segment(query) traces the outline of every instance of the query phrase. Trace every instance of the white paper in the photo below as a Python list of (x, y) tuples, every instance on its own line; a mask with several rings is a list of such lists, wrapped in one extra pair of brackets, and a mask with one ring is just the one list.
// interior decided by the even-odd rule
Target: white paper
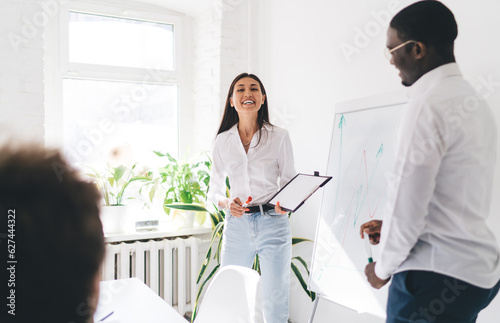
[(325, 177), (308, 175), (303, 174), (299, 174), (274, 197), (268, 203), (275, 205), (279, 201), (281, 207), (290, 210), (294, 210), (316, 190), (320, 187), (320, 186), (326, 179)]

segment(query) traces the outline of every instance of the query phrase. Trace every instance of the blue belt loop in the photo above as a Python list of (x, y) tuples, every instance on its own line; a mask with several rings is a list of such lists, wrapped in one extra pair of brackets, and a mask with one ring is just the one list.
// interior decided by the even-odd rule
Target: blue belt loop
[(259, 206), (260, 212), (262, 216), (264, 214), (264, 210), (263, 209), (262, 204), (257, 205)]

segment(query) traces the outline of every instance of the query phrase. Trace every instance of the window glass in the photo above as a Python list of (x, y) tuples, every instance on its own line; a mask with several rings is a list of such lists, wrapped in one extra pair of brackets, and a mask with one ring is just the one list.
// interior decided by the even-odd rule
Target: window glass
[(116, 151), (115, 147), (121, 147), (126, 153), (130, 153), (133, 161), (147, 163), (154, 158), (152, 151), (157, 150), (176, 154), (178, 150), (178, 85), (155, 85), (139, 83), (65, 78), (63, 82), (64, 130), (64, 145), (67, 156), (77, 162), (92, 163), (97, 163), (110, 160), (110, 151)]
[(174, 70), (174, 25), (118, 18), (74, 12), (69, 12), (69, 62), (139, 68), (153, 68), (163, 70)]

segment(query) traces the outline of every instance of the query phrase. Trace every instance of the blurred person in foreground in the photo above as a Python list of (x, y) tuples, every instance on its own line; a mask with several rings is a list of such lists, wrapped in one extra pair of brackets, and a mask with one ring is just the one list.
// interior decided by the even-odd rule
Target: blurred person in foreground
[[(2, 284), (10, 283), (1, 313), (2, 322), (20, 322), (83, 323), (94, 322), (92, 317), (96, 307), (99, 293), (100, 267), (105, 252), (103, 232), (99, 216), (99, 206), (101, 197), (94, 184), (82, 180), (77, 171), (67, 164), (57, 151), (49, 151), (33, 146), (25, 146), (20, 149), (0, 148), (0, 211), (3, 220), (0, 229), (2, 253), (17, 262), (9, 264), (11, 268)], [(13, 257), (8, 253), (7, 246), (8, 239), (15, 242), (15, 252)], [(5, 309), (5, 300), (9, 295), (16, 300), (12, 303), (7, 299), (7, 305)]]

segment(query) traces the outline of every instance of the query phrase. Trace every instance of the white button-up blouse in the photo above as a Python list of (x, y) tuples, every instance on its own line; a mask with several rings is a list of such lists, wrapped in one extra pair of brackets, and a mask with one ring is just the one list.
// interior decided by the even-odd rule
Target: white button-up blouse
[(230, 183), (230, 194), (231, 198), (239, 197), (242, 202), (246, 201), (248, 197), (252, 197), (251, 205), (264, 204), (283, 186), (296, 175), (292, 147), (288, 132), (284, 129), (269, 124), (265, 124), (253, 137), (247, 154), (240, 140), (237, 124), (230, 129), (218, 135), (215, 140), (213, 148), (211, 175), (207, 199), (218, 207), (218, 202), (226, 197), (226, 190), (225, 179), (227, 175)]

